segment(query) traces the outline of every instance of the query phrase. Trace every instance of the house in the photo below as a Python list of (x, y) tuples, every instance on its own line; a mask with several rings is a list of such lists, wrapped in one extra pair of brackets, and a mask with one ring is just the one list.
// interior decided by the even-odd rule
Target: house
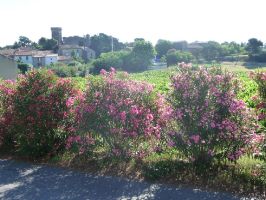
[(34, 67), (39, 67), (49, 65), (53, 63), (56, 63), (58, 59), (58, 55), (53, 53), (52, 51), (40, 51), (28, 49), (19, 49), (15, 51), (12, 56), (15, 61), (17, 61), (25, 63), (33, 66)]
[(83, 47), (76, 45), (61, 45), (58, 52), (59, 56), (72, 57), (74, 57), (81, 58), (87, 61), (95, 58), (95, 51), (87, 47)]
[[(0, 79), (9, 79), (13, 80), (16, 79), (17, 75), (18, 75), (18, 71), (17, 64), (14, 60), (5, 56), (4, 55), (0, 55)], [(0, 53), (1, 54), (1, 51)]]
[(62, 63), (67, 64), (71, 63), (73, 60), (74, 59), (70, 56), (58, 56), (58, 62)]

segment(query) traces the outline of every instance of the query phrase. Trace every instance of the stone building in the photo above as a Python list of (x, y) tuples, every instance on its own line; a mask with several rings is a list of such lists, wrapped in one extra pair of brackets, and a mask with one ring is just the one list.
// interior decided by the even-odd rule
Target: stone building
[(62, 40), (62, 28), (60, 27), (51, 27), (52, 37), (52, 39), (56, 40), (57, 42), (58, 40), (58, 45), (61, 45), (63, 41)]
[(59, 57), (59, 61), (68, 62), (74, 57), (81, 58), (86, 61), (88, 61), (95, 58), (95, 51), (89, 48), (90, 44), (90, 37), (88, 34), (84, 37), (76, 36), (63, 37), (63, 41), (62, 38), (62, 28), (60, 27), (51, 27), (52, 35), (52, 39), (54, 39), (58, 41), (59, 46), (58, 53)]
[(59, 49), (58, 54), (60, 56), (71, 57), (69, 58), (76, 56), (74, 57), (81, 58), (86, 61), (88, 61), (95, 58), (95, 51), (87, 47), (84, 47), (76, 45), (61, 45)]
[(63, 44), (66, 45), (76, 45), (85, 47), (89, 47), (90, 45), (90, 35), (86, 34), (88, 35), (83, 36), (85, 37), (75, 36), (63, 37)]

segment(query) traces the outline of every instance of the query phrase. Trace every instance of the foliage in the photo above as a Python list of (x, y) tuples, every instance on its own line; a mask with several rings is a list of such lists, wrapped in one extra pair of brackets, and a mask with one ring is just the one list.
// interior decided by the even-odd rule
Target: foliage
[(154, 57), (154, 49), (151, 43), (147, 41), (143, 40), (136, 40), (132, 51), (125, 59), (125, 64), (123, 68), (126, 71), (143, 71), (148, 69), (148, 67), (151, 63), (151, 59), (155, 58)]
[(254, 96), (253, 99), (254, 100), (256, 105), (255, 106), (256, 110), (258, 114), (258, 119), (265, 129), (266, 127), (266, 72), (258, 72), (256, 73), (252, 73), (251, 75), (253, 79), (254, 79), (258, 86), (258, 96)]
[(71, 63), (67, 65), (66, 65), (62, 63), (58, 63), (52, 64), (50, 66), (46, 67), (51, 70), (59, 77), (65, 78), (66, 77), (85, 77), (86, 74), (89, 70), (89, 64), (81, 64), (75, 61), (76, 62)]
[(160, 58), (166, 55), (167, 51), (172, 48), (172, 43), (170, 41), (166, 40), (164, 40), (160, 39), (155, 46), (156, 51), (157, 53), (157, 57)]
[(244, 47), (243, 47), (239, 44), (235, 42), (225, 42), (221, 44), (222, 50), (222, 55), (225, 56), (233, 55), (237, 55), (245, 53), (245, 51)]
[(96, 138), (98, 133), (105, 141), (108, 144), (109, 152), (117, 156), (128, 157), (134, 157), (141, 158), (151, 151), (156, 150), (157, 145), (167, 120), (170, 111), (163, 97), (155, 94), (152, 86), (146, 83), (127, 80), (123, 80), (115, 78), (115, 73), (113, 67), (111, 72), (101, 71), (102, 77), (89, 80), (88, 87), (85, 92), (84, 101), (81, 105), (78, 111), (80, 124), (80, 130), (85, 133), (93, 134)]
[(20, 36), (19, 39), (19, 41), (14, 43), (13, 48), (16, 49), (22, 47), (30, 47), (32, 45), (32, 41), (27, 37), (23, 36)]
[(177, 63), (184, 62), (188, 63), (192, 61), (194, 58), (194, 57), (190, 52), (174, 51), (171, 50), (170, 52), (169, 50), (166, 56), (166, 58), (167, 66), (176, 65)]
[(18, 68), (22, 74), (25, 74), (28, 70), (29, 65), (28, 64), (19, 62), (18, 65), (17, 63)]
[(113, 44), (113, 50), (116, 51), (122, 50), (124, 47), (123, 43), (119, 42), (120, 41), (116, 38), (111, 36), (109, 36), (103, 33), (98, 34), (100, 35), (95, 35), (91, 36), (90, 41), (90, 48), (91, 48), (95, 51), (96, 55), (96, 57), (98, 57), (103, 53), (111, 52), (112, 48), (112, 42)]
[(261, 52), (256, 54), (250, 54), (249, 57), (250, 62), (251, 61), (258, 62), (262, 62), (263, 63), (264, 62), (265, 64), (266, 60), (266, 52), (264, 51)]
[(257, 93), (258, 87), (255, 81), (251, 79), (250, 78), (247, 72), (235, 72), (236, 75), (238, 79), (240, 84), (238, 85), (240, 86), (239, 89), (237, 96), (237, 97), (245, 102), (249, 108), (253, 108), (255, 107), (255, 103), (253, 99), (253, 95), (254, 97)]
[(139, 73), (131, 73), (129, 76), (132, 80), (145, 81), (151, 84), (153, 84), (154, 88), (155, 91), (160, 93), (163, 94), (167, 94), (170, 89), (170, 76), (171, 76), (175, 73), (177, 73), (176, 69), (171, 67), (168, 68), (163, 70), (151, 70)]
[[(256, 127), (254, 123), (254, 117), (246, 107), (245, 103), (241, 100), (236, 99), (237, 84), (230, 73), (224, 73), (219, 69), (211, 69), (209, 70), (202, 68), (193, 72), (190, 65), (180, 64), (180, 73), (172, 77), (172, 81), (173, 91), (170, 97), (170, 101), (174, 110), (174, 115), (180, 131), (169, 132), (171, 140), (169, 142), (170, 145), (175, 147), (196, 163), (206, 164), (210, 162), (214, 159), (222, 160), (227, 159), (232, 160), (236, 160), (245, 153), (259, 151), (257, 145), (263, 141), (263, 136), (256, 133)], [(247, 148), (252, 147), (252, 149)]]
[(221, 56), (222, 52), (222, 48), (220, 44), (218, 42), (212, 41), (207, 41), (209, 42), (203, 45), (202, 54), (203, 58), (208, 61), (217, 60), (219, 60)]
[(125, 59), (126, 59), (130, 52), (124, 51), (116, 51), (118, 52), (114, 52), (102, 53), (99, 58), (94, 61), (93, 64), (94, 67), (91, 72), (94, 73), (99, 74), (99, 73), (101, 69), (110, 70), (110, 67), (115, 67), (116, 69), (120, 69), (124, 68), (125, 63)]
[(12, 109), (13, 98), (15, 91), (15, 83), (14, 81), (6, 80), (5, 81), (1, 81), (0, 86), (0, 117), (1, 115), (0, 122), (0, 147), (3, 145), (10, 147), (10, 145), (12, 142), (9, 135), (8, 136), (9, 126), (10, 124), (12, 119), (12, 115), (13, 107)]
[(101, 69), (109, 70), (111, 66), (117, 69), (122, 69), (122, 70), (130, 72), (135, 71), (142, 71), (147, 69), (150, 64), (154, 54), (154, 50), (152, 44), (149, 42), (144, 41), (146, 40), (136, 40), (133, 47), (132, 51), (121, 51), (105, 53), (102, 53), (99, 58), (94, 61), (93, 64), (94, 67), (91, 72), (94, 73), (99, 73)]
[[(75, 97), (78, 93), (69, 79), (58, 79), (49, 71), (42, 70), (38, 71), (32, 71), (23, 76), (19, 77), (14, 89), (6, 95), (10, 95), (9, 107), (2, 115), (3, 120), (9, 122), (5, 124), (7, 132), (12, 139), (16, 150), (21, 154), (36, 157), (40, 157), (46, 155), (50, 155), (58, 151), (64, 147), (66, 138), (69, 132), (73, 131), (73, 119), (72, 115), (73, 110), (71, 106), (68, 102), (70, 97)], [(1, 87), (2, 91), (6, 90), (4, 86)]]
[(51, 50), (56, 51), (58, 48), (57, 40), (52, 39), (48, 39), (43, 37), (39, 39), (38, 44), (41, 50)]
[(249, 38), (247, 45), (246, 44), (246, 49), (251, 55), (256, 54), (260, 52), (263, 45), (263, 43), (259, 40), (255, 38), (251, 38), (250, 40)]

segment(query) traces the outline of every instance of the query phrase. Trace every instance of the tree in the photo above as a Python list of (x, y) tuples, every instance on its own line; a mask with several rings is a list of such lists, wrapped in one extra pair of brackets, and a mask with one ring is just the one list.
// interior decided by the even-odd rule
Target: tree
[(250, 40), (249, 38), (247, 45), (246, 44), (246, 49), (249, 53), (251, 55), (260, 53), (262, 49), (263, 45), (263, 43), (259, 40), (255, 38), (251, 38)]
[(208, 61), (217, 60), (219, 60), (222, 55), (222, 49), (221, 45), (217, 42), (213, 41), (208, 41), (207, 43), (203, 45), (203, 47), (202, 52), (201, 52), (204, 59)]
[(58, 45), (56, 40), (52, 39), (48, 39), (43, 37), (39, 39), (38, 44), (39, 45), (41, 50), (51, 50), (56, 51), (58, 49)]
[(99, 73), (101, 69), (104, 69), (109, 70), (111, 66), (112, 67), (119, 69), (120, 69), (131, 72), (136, 71), (142, 71), (147, 69), (151, 62), (151, 60), (154, 56), (154, 49), (151, 43), (144, 40), (137, 40), (134, 44), (134, 46), (132, 50), (127, 51), (121, 50), (123, 51), (118, 51), (103, 53), (93, 62), (94, 69), (93, 67), (92, 72), (95, 73)]
[(143, 40), (139, 40), (135, 42), (133, 49), (131, 53), (131, 57), (129, 59), (131, 60), (131, 64), (132, 64), (136, 71), (141, 70), (147, 70), (148, 67), (151, 63), (151, 59), (153, 59), (155, 54), (155, 51), (152, 44), (150, 42)]
[(176, 49), (177, 50), (183, 51), (187, 49), (188, 44), (187, 41), (176, 41), (178, 42), (173, 42), (172, 44), (172, 48)]
[(23, 36), (20, 36), (19, 39), (19, 41), (14, 43), (13, 48), (18, 49), (16, 48), (25, 47), (30, 47), (32, 45), (32, 41), (27, 37)]
[(160, 58), (161, 58), (165, 55), (166, 55), (168, 50), (172, 48), (172, 43), (170, 41), (166, 40), (159, 39), (156, 45), (155, 44), (155, 49), (157, 53), (157, 57)]
[(167, 67), (173, 65), (177, 65), (175, 64), (183, 62), (187, 63), (191, 62), (194, 58), (195, 59), (193, 55), (189, 52), (175, 51), (172, 49), (167, 52), (166, 57)]
[(232, 55), (244, 53), (245, 49), (241, 46), (242, 45), (235, 42), (233, 42), (227, 43), (229, 42), (225, 42), (221, 44), (222, 50), (222, 52), (223, 56), (227, 56)]
[(112, 67), (118, 69), (124, 69), (125, 63), (125, 59), (127, 59), (130, 52), (126, 51), (116, 51), (114, 52), (102, 53), (99, 58), (98, 58), (92, 63), (94, 67), (92, 70), (93, 73), (99, 73), (101, 69), (109, 70)]
[(96, 55), (96, 57), (99, 57), (101, 53), (103, 53), (110, 52), (112, 49), (112, 43), (113, 45), (113, 50), (116, 51), (122, 50), (124, 48), (124, 44), (118, 41), (118, 39), (114, 37), (106, 35), (107, 34), (101, 33), (98, 35), (93, 35), (90, 39), (90, 48), (91, 48), (95, 51)]

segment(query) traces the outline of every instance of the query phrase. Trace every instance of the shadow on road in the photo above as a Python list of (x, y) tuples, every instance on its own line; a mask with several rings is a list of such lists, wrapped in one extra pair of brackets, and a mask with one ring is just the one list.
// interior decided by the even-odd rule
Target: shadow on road
[(46, 200), (57, 199), (75, 199), (79, 200), (86, 199), (98, 200), (125, 199), (163, 199), (167, 200), (171, 199), (190, 200), (232, 200), (237, 198), (225, 193), (212, 193), (194, 189), (189, 189), (169, 187), (161, 185), (122, 179), (123, 178), (90, 175), (86, 173), (76, 172), (59, 168), (37, 165), (9, 160), (0, 160), (0, 199), (9, 200), (21, 199), (25, 200), (30, 199), (42, 199)]

